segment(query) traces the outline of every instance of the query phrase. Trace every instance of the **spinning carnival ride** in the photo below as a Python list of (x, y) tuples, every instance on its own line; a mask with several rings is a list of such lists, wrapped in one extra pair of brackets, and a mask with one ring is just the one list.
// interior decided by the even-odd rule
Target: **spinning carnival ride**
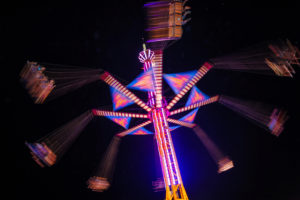
[[(144, 72), (126, 86), (121, 83), (108, 72), (98, 70), (95, 77), (95, 70), (88, 74), (84, 78), (90, 77), (94, 80), (101, 80), (110, 86), (113, 103), (113, 111), (94, 109), (88, 111), (61, 128), (56, 130), (43, 138), (33, 143), (26, 142), (35, 161), (41, 166), (52, 166), (78, 136), (80, 132), (94, 116), (105, 116), (126, 129), (122, 132), (115, 135), (111, 142), (95, 176), (91, 177), (88, 181), (88, 187), (95, 191), (103, 191), (109, 188), (111, 180), (115, 158), (117, 154), (117, 148), (122, 137), (129, 135), (143, 135), (154, 134), (157, 144), (166, 193), (166, 200), (188, 199), (182, 180), (170, 132), (181, 126), (193, 129), (218, 166), (220, 173), (230, 169), (234, 166), (232, 161), (214, 144), (203, 130), (193, 122), (200, 107), (216, 102), (220, 103), (245, 116), (250, 120), (258, 122), (274, 135), (278, 136), (283, 130), (283, 125), (287, 118), (286, 112), (278, 109), (265, 109), (252, 107), (253, 103), (249, 101), (243, 101), (222, 95), (218, 95), (210, 97), (205, 94), (194, 85), (212, 68), (222, 69), (227, 68), (233, 70), (250, 70), (249, 61), (240, 56), (230, 56), (225, 58), (213, 59), (209, 62), (205, 62), (198, 70), (188, 72), (172, 74), (163, 74), (163, 51), (173, 41), (180, 39), (182, 34), (182, 25), (190, 20), (185, 18), (189, 13), (190, 8), (180, 1), (162, 1), (146, 4), (148, 25), (147, 31), (149, 36), (147, 43), (152, 49), (147, 49), (145, 44), (138, 57), (143, 66)], [(269, 45), (268, 56), (263, 54), (264, 60), (254, 55), (252, 59), (261, 61), (254, 70), (262, 72), (266, 70), (276, 75), (292, 77), (295, 72), (291, 65), (298, 65), (299, 50), (289, 42), (279, 45)], [(22, 81), (31, 89), (35, 84), (34, 95), (35, 103), (41, 103), (60, 87), (55, 87), (56, 79), (42, 82), (34, 75), (38, 73), (43, 74), (42, 68), (38, 63), (28, 62), (21, 74)], [(176, 95), (171, 101), (167, 102), (163, 95), (163, 79), (167, 82)], [(144, 113), (119, 112), (118, 110), (132, 104), (136, 104), (143, 109)], [(142, 90), (148, 93), (148, 101), (144, 102), (128, 89)], [(171, 110), (175, 104), (191, 90), (188, 99), (184, 107)], [(129, 128), (131, 118), (145, 119), (144, 122)], [(191, 111), (180, 119), (174, 119), (175, 114)], [(153, 124), (154, 133), (144, 127)]]

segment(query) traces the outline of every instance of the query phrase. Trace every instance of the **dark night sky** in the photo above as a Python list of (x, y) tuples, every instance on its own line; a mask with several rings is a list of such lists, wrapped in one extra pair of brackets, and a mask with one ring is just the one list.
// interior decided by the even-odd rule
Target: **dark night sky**
[[(113, 185), (110, 190), (104, 193), (96, 193), (86, 189), (86, 182), (93, 172), (113, 135), (122, 130), (107, 119), (96, 118), (86, 128), (63, 158), (54, 167), (41, 169), (32, 161), (23, 141), (34, 141), (74, 118), (89, 109), (111, 104), (108, 87), (102, 82), (93, 83), (44, 105), (35, 105), (19, 83), (18, 75), (26, 60), (61, 64), (103, 68), (127, 83), (134, 79), (140, 72), (141, 65), (136, 57), (142, 48), (142, 42), (144, 23), (142, 6), (145, 2), (141, 0), (129, 1), (108, 1), (102, 4), (70, 7), (66, 5), (59, 7), (52, 5), (36, 7), (25, 5), (12, 9), (4, 9), (1, 13), (0, 29), (3, 41), (1, 45), (3, 49), (0, 53), (1, 66), (4, 70), (2, 105), (10, 110), (7, 116), (10, 135), (14, 145), (11, 155), (14, 160), (12, 180), (17, 180), (13, 185), (14, 194), (25, 199), (145, 199), (163, 199), (165, 192), (153, 193), (151, 183), (160, 174), (160, 168), (155, 163), (155, 156), (152, 136), (130, 136), (123, 139), (119, 151)], [(288, 110), (290, 118), (282, 135), (277, 138), (219, 104), (213, 104), (199, 110), (196, 120), (215, 142), (234, 162), (236, 167), (228, 172), (218, 175), (216, 166), (201, 143), (192, 131), (184, 128), (174, 131), (173, 139), (185, 187), (190, 198), (194, 200), (207, 200), (272, 199), (293, 200), (300, 199), (299, 174), (299, 146), (298, 127), (299, 115), (297, 111), (299, 99), (296, 95), (299, 90), (299, 68), (294, 79), (256, 75), (225, 71), (211, 71), (196, 85), (208, 95), (223, 94), (255, 100), (280, 106)], [(197, 69), (204, 61), (214, 57), (237, 51), (241, 48), (261, 42), (282, 38), (289, 38), (295, 45), (300, 46), (299, 16), (299, 7), (291, 4), (269, 4), (263, 5), (248, 1), (235, 6), (225, 1), (209, 1), (196, 4), (195, 0), (189, 3), (192, 7), (192, 21), (185, 26), (183, 38), (165, 51), (164, 62), (164, 73), (173, 73)], [(167, 96), (172, 98), (172, 92), (168, 92)]]

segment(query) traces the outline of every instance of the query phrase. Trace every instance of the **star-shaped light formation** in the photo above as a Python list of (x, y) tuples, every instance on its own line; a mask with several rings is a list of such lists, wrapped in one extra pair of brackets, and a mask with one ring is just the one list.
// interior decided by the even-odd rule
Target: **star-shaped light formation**
[[(147, 112), (144, 114), (107, 111), (94, 109), (93, 112), (95, 116), (104, 116), (108, 117), (118, 124), (123, 125), (114, 119), (120, 119), (129, 123), (131, 118), (143, 118), (147, 121), (121, 132), (116, 135), (122, 137), (129, 135), (147, 135), (152, 133), (144, 127), (147, 125), (152, 124), (154, 128), (154, 132), (159, 152), (164, 179), (167, 199), (173, 199), (175, 196), (182, 199), (188, 199), (183, 185), (179, 168), (171, 136), (171, 131), (181, 126), (192, 128), (198, 127), (193, 122), (196, 116), (199, 107), (218, 101), (219, 96), (208, 97), (194, 85), (214, 66), (210, 63), (206, 62), (196, 71), (186, 73), (172, 74), (163, 76), (162, 72), (162, 51), (152, 51), (149, 49), (145, 49), (140, 53), (139, 58), (144, 67), (144, 72), (127, 87), (129, 88), (148, 92), (148, 103), (144, 102), (113, 77), (113, 76), (106, 71), (100, 78), (111, 87), (111, 91), (116, 92), (128, 100), (129, 104), (123, 104), (122, 107), (128, 106), (131, 102), (135, 103)], [(167, 104), (162, 94), (162, 80), (164, 77), (171, 88), (175, 90), (176, 96)], [(226, 165), (226, 170), (232, 168), (233, 164), (229, 167), (227, 166), (231, 160), (227, 159), (229, 162), (224, 162), (225, 158), (214, 144), (209, 144), (211, 151), (217, 159), (220, 164), (220, 168), (225, 169), (223, 165)], [(191, 88), (192, 90), (188, 99), (186, 106), (171, 112), (171, 109)], [(192, 111), (178, 120), (173, 118), (176, 114), (188, 111)], [(153, 90), (145, 89), (145, 85), (149, 88), (153, 88)], [(113, 97), (113, 103), (119, 103)], [(169, 128), (169, 123), (175, 124)], [(91, 181), (90, 184), (95, 183)], [(90, 188), (96, 188), (94, 186)]]

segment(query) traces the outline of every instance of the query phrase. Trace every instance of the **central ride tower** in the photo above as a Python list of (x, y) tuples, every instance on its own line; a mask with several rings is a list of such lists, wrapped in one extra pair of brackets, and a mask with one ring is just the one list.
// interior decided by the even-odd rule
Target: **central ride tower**
[(144, 71), (148, 73), (153, 81), (153, 91), (148, 91), (148, 104), (151, 109), (149, 116), (152, 120), (155, 132), (155, 138), (157, 143), (159, 154), (162, 171), (163, 174), (166, 192), (166, 200), (189, 200), (183, 184), (177, 160), (167, 119), (169, 112), (166, 108), (166, 103), (163, 98), (162, 93), (162, 66), (163, 52), (162, 50), (152, 51), (146, 48), (144, 44), (144, 49), (139, 55), (139, 59), (144, 65)]

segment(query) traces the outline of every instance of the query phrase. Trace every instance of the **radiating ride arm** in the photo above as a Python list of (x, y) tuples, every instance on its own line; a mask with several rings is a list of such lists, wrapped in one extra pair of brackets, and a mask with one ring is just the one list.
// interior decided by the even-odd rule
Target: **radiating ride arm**
[(170, 116), (172, 116), (172, 115), (187, 111), (195, 108), (199, 107), (215, 102), (219, 100), (219, 95), (215, 95), (217, 96), (214, 96), (206, 100), (201, 101), (197, 103), (192, 104), (188, 106), (180, 108), (176, 110), (174, 110), (170, 112)]
[(106, 72), (104, 72), (101, 76), (100, 74), (100, 79), (107, 83), (109, 85), (114, 88), (127, 97), (133, 101), (142, 108), (146, 110), (148, 112), (152, 109), (148, 106), (140, 99), (130, 91), (123, 85), (113, 77), (110, 73)]
[(169, 110), (187, 93), (206, 73), (214, 66), (210, 63), (206, 62), (200, 68), (197, 72), (191, 79), (182, 89), (171, 101), (166, 108)]
[(92, 111), (95, 117), (96, 116), (102, 116), (119, 117), (124, 117), (141, 118), (148, 118), (148, 115), (146, 114), (131, 113), (121, 112), (106, 111), (104, 110), (92, 109)]
[(196, 125), (197, 124), (186, 122), (179, 120), (168, 118), (167, 119), (168, 122), (176, 124), (182, 126), (190, 128), (194, 128)]
[(151, 120), (147, 121), (136, 126), (124, 131), (117, 134), (116, 135), (120, 137), (123, 137), (138, 129), (143, 127), (153, 122), (149, 121)]

